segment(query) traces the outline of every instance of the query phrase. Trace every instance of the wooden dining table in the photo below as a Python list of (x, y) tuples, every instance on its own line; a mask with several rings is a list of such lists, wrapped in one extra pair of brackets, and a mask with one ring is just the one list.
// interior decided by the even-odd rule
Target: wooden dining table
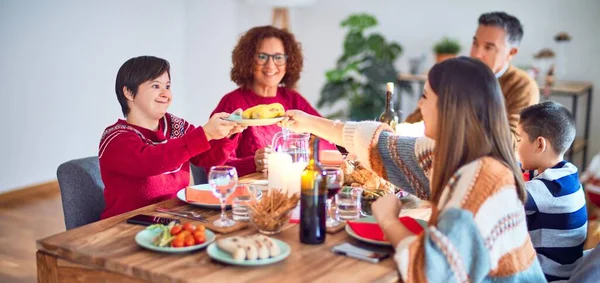
[[(391, 247), (392, 256), (376, 264), (371, 263), (335, 254), (330, 250), (336, 245), (346, 242), (358, 243), (343, 230), (333, 234), (327, 234), (325, 243), (318, 245), (307, 245), (299, 242), (299, 225), (290, 223), (286, 225), (280, 233), (271, 236), (287, 243), (291, 248), (291, 253), (285, 260), (269, 265), (254, 267), (244, 267), (225, 264), (211, 259), (205, 249), (182, 254), (169, 254), (147, 250), (138, 245), (134, 239), (135, 235), (146, 227), (126, 223), (127, 219), (137, 214), (164, 215), (154, 210), (158, 207), (185, 209), (193, 209), (202, 215), (216, 215), (220, 211), (192, 206), (178, 199), (172, 199), (57, 234), (37, 241), (37, 260), (38, 282), (226, 282), (335, 282), (343, 280), (347, 282), (396, 282), (399, 278)], [(255, 228), (251, 224), (247, 228), (227, 234), (217, 234), (217, 240), (224, 237), (250, 235), (258, 232)], [(261, 174), (253, 174), (239, 179), (241, 184), (266, 178)], [(170, 216), (187, 222), (187, 219)]]

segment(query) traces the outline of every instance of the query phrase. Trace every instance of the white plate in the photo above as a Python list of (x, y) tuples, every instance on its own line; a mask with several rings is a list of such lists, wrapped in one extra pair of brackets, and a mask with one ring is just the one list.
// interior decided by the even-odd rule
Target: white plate
[(279, 247), (281, 251), (281, 254), (275, 257), (265, 259), (249, 260), (238, 261), (233, 259), (230, 254), (222, 250), (218, 247), (216, 243), (213, 243), (208, 246), (207, 251), (208, 255), (215, 260), (234, 265), (247, 266), (257, 266), (266, 265), (274, 263), (281, 261), (291, 254), (291, 249), (289, 245), (282, 241), (276, 239), (272, 239)]
[(243, 184), (246, 185), (252, 189), (258, 191), (264, 191), (268, 190), (268, 180), (256, 180), (246, 183)]
[(147, 249), (160, 252), (171, 253), (180, 253), (193, 251), (201, 249), (207, 246), (212, 243), (215, 239), (215, 234), (211, 231), (207, 229), (205, 231), (205, 235), (206, 241), (202, 244), (185, 247), (158, 247), (153, 244), (153, 240), (161, 233), (161, 229), (156, 229), (148, 230), (144, 229), (136, 234), (135, 239), (136, 243), (141, 246)]
[(268, 180), (255, 180), (251, 181), (243, 184), (250, 185), (267, 186), (268, 184)]
[[(215, 209), (221, 209), (221, 208), (220, 204), (204, 203), (192, 202), (188, 202), (185, 196), (185, 187), (177, 192), (177, 198), (189, 204), (201, 207)], [(212, 192), (212, 189), (209, 184), (199, 184), (201, 185), (190, 186), (193, 188), (198, 190), (202, 190)], [(262, 197), (262, 192), (258, 190), (256, 192), (256, 198), (259, 199)], [(229, 209), (231, 208), (231, 205), (226, 205), (226, 208)]]
[(225, 120), (235, 122), (243, 126), (264, 126), (276, 124), (284, 119), (284, 117), (276, 117), (278, 118), (264, 119), (236, 119), (222, 118), (225, 119)]

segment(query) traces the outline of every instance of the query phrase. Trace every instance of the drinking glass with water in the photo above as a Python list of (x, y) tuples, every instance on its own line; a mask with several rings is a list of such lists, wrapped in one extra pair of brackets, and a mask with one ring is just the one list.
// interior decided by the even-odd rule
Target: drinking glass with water
[(336, 212), (337, 218), (341, 221), (345, 221), (358, 219), (360, 216), (361, 204), (361, 200), (363, 192), (362, 188), (358, 187), (352, 187), (346, 186), (335, 196), (336, 198), (337, 207)]
[(208, 179), (214, 195), (220, 200), (221, 206), (221, 214), (220, 219), (216, 220), (213, 224), (218, 227), (228, 227), (233, 226), (236, 222), (226, 216), (225, 211), (227, 198), (231, 195), (237, 186), (238, 178), (237, 172), (235, 168), (231, 166), (214, 166), (210, 168)]
[(251, 194), (255, 194), (255, 192), (251, 186), (243, 185), (238, 186), (236, 190), (240, 190), (241, 194), (234, 198), (232, 202), (232, 212), (233, 220), (240, 221), (248, 221), (249, 219), (248, 203), (251, 199)]

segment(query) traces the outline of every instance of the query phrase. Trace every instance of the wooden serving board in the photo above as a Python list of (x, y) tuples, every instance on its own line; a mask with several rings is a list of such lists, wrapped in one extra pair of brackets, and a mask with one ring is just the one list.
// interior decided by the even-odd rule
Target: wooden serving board
[[(236, 222), (233, 226), (227, 227), (220, 227), (214, 226), (213, 222), (218, 219), (220, 218), (220, 211), (218, 214), (208, 217), (207, 218), (208, 222), (207, 223), (203, 223), (206, 227), (208, 229), (212, 231), (217, 233), (226, 234), (241, 230), (247, 228), (249, 224), (249, 222), (245, 221), (236, 221)], [(232, 218), (231, 212), (227, 212), (227, 215), (231, 220)]]

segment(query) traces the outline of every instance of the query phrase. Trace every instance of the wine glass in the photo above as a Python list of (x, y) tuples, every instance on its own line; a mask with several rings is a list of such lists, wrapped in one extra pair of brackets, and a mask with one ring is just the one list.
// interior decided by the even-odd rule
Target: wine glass
[(327, 197), (328, 197), (326, 205), (326, 227), (335, 227), (340, 224), (337, 220), (332, 217), (330, 212), (331, 210), (332, 203), (336, 194), (341, 190), (343, 183), (343, 172), (340, 167), (324, 167), (323, 170), (324, 177), (326, 180), (327, 191), (328, 191)]
[(237, 186), (238, 178), (237, 172), (235, 168), (231, 166), (212, 166), (209, 172), (208, 181), (212, 189), (214, 195), (220, 200), (221, 208), (221, 213), (220, 218), (212, 223), (218, 227), (229, 227), (234, 225), (237, 222), (228, 218), (225, 212), (227, 198), (231, 195)]

